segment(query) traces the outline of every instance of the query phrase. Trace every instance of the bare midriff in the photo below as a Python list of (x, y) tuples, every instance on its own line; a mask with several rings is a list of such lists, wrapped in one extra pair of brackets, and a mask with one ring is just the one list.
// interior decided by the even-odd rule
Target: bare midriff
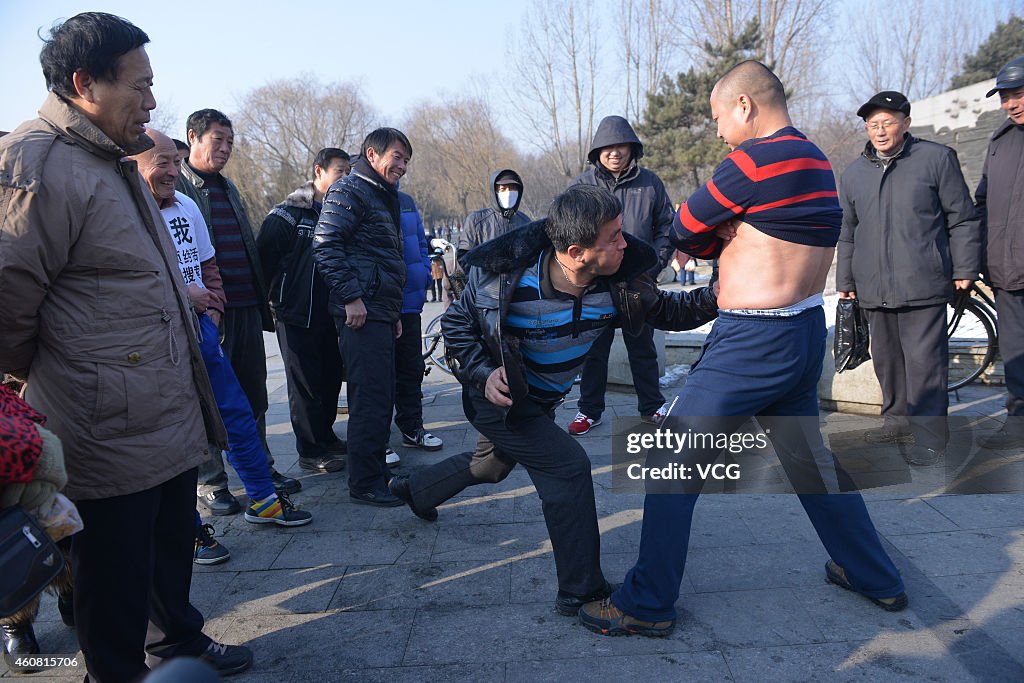
[(726, 244), (719, 258), (720, 291), (717, 305), (722, 309), (768, 309), (788, 307), (823, 291), (829, 269), (833, 260), (834, 248), (810, 246), (788, 242), (770, 236), (745, 223), (739, 223), (735, 237)]

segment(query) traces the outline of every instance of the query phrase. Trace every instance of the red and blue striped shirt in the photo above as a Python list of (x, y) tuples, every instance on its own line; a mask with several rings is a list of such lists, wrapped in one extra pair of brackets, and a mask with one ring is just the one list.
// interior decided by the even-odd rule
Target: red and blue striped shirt
[(713, 229), (724, 221), (739, 218), (766, 234), (784, 241), (813, 246), (834, 247), (837, 243), (842, 221), (842, 211), (838, 202), (835, 178), (830, 163), (820, 149), (795, 128), (786, 127), (769, 136), (746, 141), (729, 154), (713, 173), (712, 179), (681, 205), (673, 223), (673, 240), (677, 249), (698, 258), (716, 258), (724, 245)]

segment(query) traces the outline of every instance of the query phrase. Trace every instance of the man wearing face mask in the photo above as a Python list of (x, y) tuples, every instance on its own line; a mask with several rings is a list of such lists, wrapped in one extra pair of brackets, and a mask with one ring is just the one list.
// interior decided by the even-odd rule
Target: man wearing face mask
[[(637, 162), (643, 155), (643, 145), (626, 119), (619, 116), (609, 116), (602, 119), (594, 136), (588, 159), (592, 166), (574, 179), (570, 185), (584, 184), (607, 188), (623, 203), (623, 230), (653, 246), (659, 260), (650, 273), (654, 279), (670, 261), (674, 251), (668, 240), (674, 214), (671, 201), (660, 178), (650, 170), (639, 166)], [(637, 396), (639, 413), (644, 422), (659, 423), (664, 416), (664, 398), (659, 389), (659, 370), (653, 327), (645, 324), (635, 335), (622, 331)], [(583, 369), (577, 415), (567, 428), (570, 434), (581, 436), (600, 423), (605, 404), (609, 355), (615, 332), (610, 326), (593, 344)]]
[(470, 213), (464, 222), (457, 247), (457, 257), (461, 259), (468, 251), (477, 246), (530, 222), (530, 217), (519, 209), (523, 196), (523, 182), (520, 175), (512, 169), (503, 169), (491, 174), (489, 187), (493, 193), (497, 208), (483, 208)]

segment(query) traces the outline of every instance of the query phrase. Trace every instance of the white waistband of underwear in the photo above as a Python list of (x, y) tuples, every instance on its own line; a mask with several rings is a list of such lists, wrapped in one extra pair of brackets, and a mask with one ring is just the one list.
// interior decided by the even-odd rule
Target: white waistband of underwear
[(817, 306), (823, 306), (824, 302), (822, 293), (817, 293), (807, 298), (788, 307), (767, 309), (720, 309), (721, 312), (725, 312), (737, 315), (748, 316), (787, 317), (795, 316), (807, 310)]

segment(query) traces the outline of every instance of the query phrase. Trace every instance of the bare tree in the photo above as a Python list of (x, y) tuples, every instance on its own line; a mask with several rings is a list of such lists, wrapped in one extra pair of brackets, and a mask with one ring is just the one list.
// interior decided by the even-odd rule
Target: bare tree
[(641, 121), (647, 102), (647, 97), (656, 91), (661, 76), (676, 55), (677, 44), (675, 27), (678, 23), (681, 12), (681, 0), (619, 0), (617, 21), (622, 34), (622, 47), (625, 76), (625, 115), (633, 121)]
[(401, 188), (415, 198), (427, 225), (437, 221), (459, 221), (472, 210), (493, 204), (493, 199), (487, 186), (490, 173), (502, 167), (516, 167), (519, 160), (514, 146), (499, 130), (489, 106), (481, 97), (451, 98), (435, 103), (426, 103), (416, 107), (403, 127), (414, 147), (414, 157)]
[(235, 149), (226, 172), (236, 183), (253, 220), (259, 220), (277, 203), (312, 176), (312, 163), (318, 150), (330, 146), (355, 151), (371, 127), (374, 115), (355, 85), (347, 83), (322, 84), (314, 76), (306, 74), (296, 78), (271, 82), (252, 91), (243, 98), (240, 108), (232, 117), (235, 135)]
[(764, 61), (773, 68), (793, 95), (791, 101), (815, 95), (813, 87), (821, 65), (836, 41), (831, 30), (833, 4), (827, 0), (687, 0), (688, 10), (680, 14), (677, 30), (686, 38), (695, 61), (702, 61), (705, 44), (724, 44), (743, 30), (751, 19), (757, 19), (761, 28)]
[(520, 39), (513, 56), (522, 92), (511, 103), (518, 114), (528, 137), (537, 148), (548, 156), (566, 180), (582, 171), (586, 163), (586, 153), (593, 133), (598, 67), (598, 23), (593, 0), (557, 0), (552, 2), (534, 1), (526, 13)]

